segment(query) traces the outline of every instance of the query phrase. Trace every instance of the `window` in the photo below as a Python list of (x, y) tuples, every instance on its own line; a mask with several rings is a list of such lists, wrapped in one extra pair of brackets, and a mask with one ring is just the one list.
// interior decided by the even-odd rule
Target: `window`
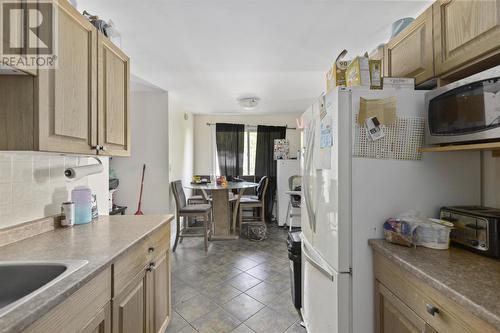
[(253, 176), (255, 172), (255, 160), (256, 156), (257, 136), (257, 128), (254, 126), (246, 126), (244, 136), (244, 150), (243, 173), (244, 176)]

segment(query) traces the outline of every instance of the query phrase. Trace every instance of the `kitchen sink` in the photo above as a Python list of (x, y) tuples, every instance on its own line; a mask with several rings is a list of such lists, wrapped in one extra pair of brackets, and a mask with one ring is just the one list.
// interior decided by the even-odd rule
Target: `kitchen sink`
[(11, 310), (17, 306), (29, 300), (36, 295), (80, 268), (88, 262), (84, 260), (76, 260), (56, 261), (32, 261), (28, 262), (6, 261), (0, 261), (0, 316)]

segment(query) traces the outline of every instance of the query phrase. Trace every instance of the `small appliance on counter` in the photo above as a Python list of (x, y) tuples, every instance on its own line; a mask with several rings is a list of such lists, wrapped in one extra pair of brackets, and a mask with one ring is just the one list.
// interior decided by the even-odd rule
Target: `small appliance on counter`
[(500, 210), (481, 206), (456, 206), (452, 207), (445, 207), (441, 208), (440, 217), (444, 220), (451, 222), (454, 226), (451, 232), (450, 236), (452, 243), (461, 247), (479, 254), (496, 258), (500, 258)]

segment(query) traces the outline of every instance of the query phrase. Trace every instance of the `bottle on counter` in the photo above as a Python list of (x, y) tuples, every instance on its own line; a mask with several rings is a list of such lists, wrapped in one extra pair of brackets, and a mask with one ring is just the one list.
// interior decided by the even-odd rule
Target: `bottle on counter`
[(84, 186), (80, 186), (72, 190), (71, 195), (71, 201), (73, 201), (75, 206), (75, 225), (90, 223), (92, 219), (92, 192), (90, 188)]

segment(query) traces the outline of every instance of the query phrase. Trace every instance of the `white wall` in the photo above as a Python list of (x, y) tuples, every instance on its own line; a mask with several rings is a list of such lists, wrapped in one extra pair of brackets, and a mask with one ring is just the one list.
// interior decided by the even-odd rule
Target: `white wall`
[(492, 157), (492, 152), (489, 151), (481, 152), (482, 156), (482, 205), (489, 207), (500, 208), (500, 158)]
[(68, 180), (64, 175), (65, 168), (98, 163), (92, 158), (77, 156), (66, 156), (59, 154), (55, 154), (31, 152), (0, 152), (0, 228), (2, 228), (45, 217), (56, 215), (61, 212), (61, 203), (70, 199), (72, 189), (78, 186), (89, 186), (96, 195), (100, 215), (108, 215), (108, 157), (100, 157), (104, 169), (103, 173), (86, 177), (75, 181)]
[(168, 93), (160, 90), (136, 91), (131, 93), (131, 157), (116, 157), (111, 159), (110, 165), (115, 171), (120, 181), (120, 185), (114, 195), (114, 203), (128, 207), (127, 214), (134, 214), (137, 208), (140, 189), (140, 180), (143, 163), (146, 167), (142, 205), (142, 211), (146, 214), (164, 214), (169, 212), (169, 177), (168, 166), (169, 162)]
[[(205, 124), (210, 123), (233, 123), (253, 125), (286, 126), (296, 127), (296, 118), (300, 117), (301, 113), (285, 114), (259, 115), (194, 115), (194, 154), (195, 158), (194, 171), (195, 174), (212, 174), (212, 157), (213, 153), (212, 149), (213, 145), (211, 141), (211, 132), (210, 127)], [(287, 130), (286, 137), (290, 143), (290, 155), (292, 158), (297, 157), (297, 151), (300, 146), (300, 132), (297, 130)]]

